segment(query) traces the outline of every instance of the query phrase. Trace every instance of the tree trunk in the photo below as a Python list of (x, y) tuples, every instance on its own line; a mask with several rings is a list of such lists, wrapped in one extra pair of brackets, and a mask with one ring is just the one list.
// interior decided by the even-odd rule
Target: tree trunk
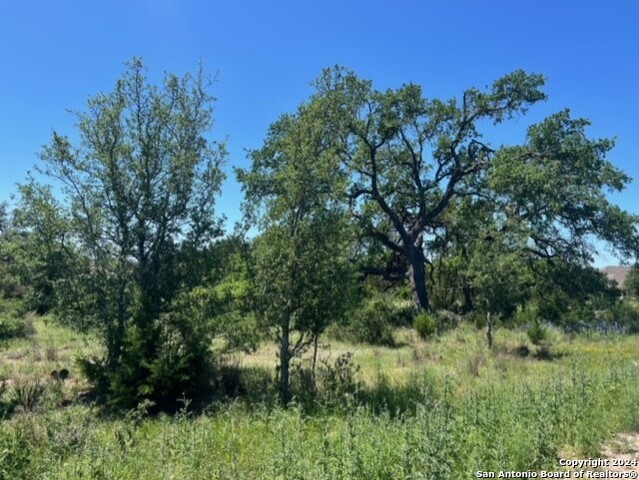
[(120, 364), (124, 343), (126, 327), (126, 281), (120, 277), (119, 282), (118, 300), (117, 311), (117, 322), (115, 344), (113, 345), (110, 353), (113, 355), (115, 362), (113, 365), (118, 365)]
[(313, 347), (312, 370), (312, 378), (313, 386), (316, 390), (316, 369), (318, 349), (319, 334), (315, 333), (314, 336), (313, 343)]
[(280, 400), (284, 406), (288, 405), (290, 398), (289, 378), (290, 356), (290, 337), (290, 311), (285, 314), (281, 326), (280, 349), (279, 356), (279, 386)]
[(407, 274), (409, 280), (413, 291), (413, 299), (414, 305), (417, 310), (430, 310), (429, 298), (426, 283), (426, 271), (423, 256), (419, 250), (415, 248), (413, 248), (406, 252), (406, 256), (410, 264)]
[(489, 311), (487, 314), (487, 337), (489, 349), (491, 349), (492, 351), (494, 339), (493, 336), (493, 320), (491, 319), (491, 315)]
[(464, 296), (464, 300), (463, 313), (466, 314), (472, 312), (474, 309), (474, 304), (472, 296), (472, 290), (466, 281), (463, 282), (462, 291)]

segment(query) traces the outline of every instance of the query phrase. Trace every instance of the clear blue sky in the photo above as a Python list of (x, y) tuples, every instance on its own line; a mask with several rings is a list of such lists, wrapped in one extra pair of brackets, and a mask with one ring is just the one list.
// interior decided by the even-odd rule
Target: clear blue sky
[[(564, 107), (592, 120), (591, 136), (617, 136), (619, 142), (609, 158), (634, 178), (639, 179), (639, 1), (547, 1), (382, 1), (370, 0), (228, 1), (152, 0), (66, 1), (0, 0), (0, 201), (7, 200), (37, 160), (37, 154), (54, 129), (73, 136), (73, 116), (66, 109), (83, 110), (87, 96), (110, 90), (123, 71), (123, 62), (135, 55), (145, 58), (153, 78), (159, 80), (164, 70), (180, 74), (195, 70), (201, 58), (210, 72), (220, 72), (212, 92), (218, 99), (213, 139), (229, 138), (229, 178), (224, 187), (219, 209), (232, 220), (238, 218), (242, 192), (232, 178), (231, 166), (247, 165), (245, 149), (259, 147), (269, 124), (283, 112), (291, 111), (312, 92), (309, 84), (324, 67), (340, 64), (354, 69), (360, 76), (373, 79), (379, 88), (396, 87), (408, 82), (421, 83), (428, 97), (451, 97), (471, 86), (483, 86), (518, 67), (547, 76), (550, 100), (489, 140), (495, 145), (522, 141), (526, 125)], [(634, 182), (625, 193), (613, 197), (624, 208), (639, 214), (639, 183)]]

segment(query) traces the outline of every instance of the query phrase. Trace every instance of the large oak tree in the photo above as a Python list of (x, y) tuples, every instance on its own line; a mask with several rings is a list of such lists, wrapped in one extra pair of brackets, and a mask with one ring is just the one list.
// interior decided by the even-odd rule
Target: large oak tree
[[(363, 239), (383, 247), (390, 254), (388, 263), (367, 270), (390, 279), (408, 279), (412, 287), (416, 309), (430, 309), (426, 264), (438, 254), (436, 247), (450, 226), (452, 207), (462, 199), (486, 203), (491, 212), (491, 223), (516, 225), (518, 236), (527, 235), (529, 240), (522, 245), (532, 254), (583, 263), (592, 257), (589, 241), (593, 235), (606, 241), (623, 254), (631, 254), (637, 250), (636, 218), (610, 203), (604, 193), (606, 189), (621, 190), (630, 180), (605, 158), (613, 143), (609, 140), (590, 140), (585, 133), (586, 120), (572, 119), (567, 111), (561, 112), (530, 128), (524, 146), (493, 146), (499, 142), (499, 124), (525, 114), (529, 107), (545, 99), (544, 77), (519, 70), (503, 77), (484, 90), (473, 88), (450, 100), (426, 99), (420, 86), (412, 84), (384, 91), (376, 90), (371, 83), (342, 68), (326, 70), (318, 80), (313, 102), (323, 105), (326, 121), (333, 125), (343, 166), (350, 175), (351, 182), (348, 193), (352, 213), (361, 226)], [(494, 136), (493, 144), (483, 138), (482, 129)]]

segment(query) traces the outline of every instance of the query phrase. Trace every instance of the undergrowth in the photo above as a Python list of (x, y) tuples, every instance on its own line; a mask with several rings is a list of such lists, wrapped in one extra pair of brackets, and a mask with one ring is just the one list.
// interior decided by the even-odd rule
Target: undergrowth
[[(145, 404), (127, 413), (110, 414), (77, 399), (69, 401), (71, 387), (60, 380), (61, 365), (55, 368), (58, 375), (41, 381), (47, 386), (40, 399), (30, 404), (30, 394), (20, 403), (14, 395), (20, 377), (8, 378), (0, 395), (0, 405), (16, 407), (0, 421), (0, 480), (9, 479), (240, 479), (244, 478), (353, 479), (472, 478), (475, 471), (556, 469), (559, 456), (567, 449), (585, 457), (597, 455), (599, 447), (615, 433), (639, 427), (639, 374), (636, 337), (616, 335), (556, 335), (549, 358), (521, 353), (523, 346), (532, 351), (525, 332), (498, 331), (494, 350), (487, 351), (482, 332), (466, 326), (424, 342), (404, 331), (399, 348), (359, 347), (349, 356), (336, 349), (330, 361), (319, 361), (314, 377), (301, 364), (294, 377), (295, 400), (287, 410), (278, 406), (272, 370), (259, 363), (220, 366), (213, 383), (220, 395), (198, 410), (185, 398), (178, 414), (149, 416)], [(48, 369), (64, 359), (68, 348), (51, 337), (47, 339), (61, 354), (41, 356)]]

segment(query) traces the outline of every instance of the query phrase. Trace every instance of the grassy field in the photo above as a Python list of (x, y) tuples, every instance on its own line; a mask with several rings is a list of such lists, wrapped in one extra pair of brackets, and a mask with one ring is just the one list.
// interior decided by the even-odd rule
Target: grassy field
[[(552, 347), (539, 353), (522, 331), (497, 330), (495, 350), (487, 350), (484, 333), (467, 324), (425, 343), (410, 330), (398, 331), (396, 349), (327, 341), (320, 351), (320, 373), (327, 386), (316, 403), (305, 397), (304, 375), (297, 375), (297, 402), (285, 411), (274, 402), (273, 372), (276, 360), (274, 345), (263, 345), (256, 353), (226, 356), (227, 384), (236, 382), (237, 397), (217, 397), (200, 413), (188, 408), (174, 416), (146, 416), (143, 408), (124, 414), (106, 415), (84, 397), (87, 387), (75, 367), (75, 357), (100, 351), (94, 340), (33, 317), (34, 334), (28, 338), (6, 341), (0, 345), (0, 378), (5, 380), (4, 404), (17, 404), (15, 411), (0, 422), (0, 479), (342, 479), (474, 478), (475, 471), (552, 469), (562, 454), (580, 458), (600, 454), (602, 444), (618, 432), (635, 430), (639, 423), (639, 337), (595, 334), (568, 335), (552, 331)], [(338, 369), (329, 366), (345, 352), (352, 352), (351, 362)], [(51, 377), (51, 372), (69, 369), (69, 378), (63, 382)], [(29, 387), (38, 386), (34, 403), (29, 405)]]

